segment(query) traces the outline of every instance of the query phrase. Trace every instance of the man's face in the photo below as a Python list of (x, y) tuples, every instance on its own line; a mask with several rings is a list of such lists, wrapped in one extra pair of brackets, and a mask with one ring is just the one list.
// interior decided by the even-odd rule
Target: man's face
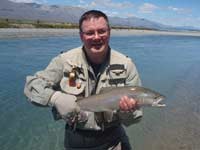
[(92, 62), (97, 64), (102, 62), (104, 59), (107, 53), (109, 44), (110, 33), (110, 29), (107, 24), (106, 20), (102, 17), (98, 17), (100, 18), (92, 18), (88, 20), (83, 21), (82, 26), (82, 31), (80, 34), (81, 39), (84, 45), (87, 55)]

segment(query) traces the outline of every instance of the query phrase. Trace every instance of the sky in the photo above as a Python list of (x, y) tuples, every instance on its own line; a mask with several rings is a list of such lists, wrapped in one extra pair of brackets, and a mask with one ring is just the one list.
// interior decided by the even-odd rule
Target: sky
[(167, 25), (178, 26), (192, 26), (200, 29), (200, 0), (12, 0), (10, 1), (19, 2), (25, 2), (29, 3), (34, 2), (41, 4), (55, 5), (70, 6), (75, 6), (82, 7), (88, 9), (96, 9), (100, 10), (104, 12), (109, 16), (115, 16), (127, 18), (128, 17), (137, 17), (146, 19)]

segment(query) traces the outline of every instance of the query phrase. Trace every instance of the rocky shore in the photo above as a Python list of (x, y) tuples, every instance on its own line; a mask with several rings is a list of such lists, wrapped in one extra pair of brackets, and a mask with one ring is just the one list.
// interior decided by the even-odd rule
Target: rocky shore
[[(78, 36), (79, 32), (78, 29), (25, 29), (10, 28), (6, 29), (0, 29), (0, 39), (15, 38), (20, 38), (39, 37), (44, 37), (53, 36), (51, 37), (58, 36)], [(199, 32), (195, 31), (186, 31), (182, 32), (168, 31), (161, 31), (147, 30), (143, 30), (125, 29), (112, 29), (111, 32), (112, 32), (111, 35), (114, 36), (122, 36), (141, 35), (170, 35), (195, 36), (200, 36), (200, 30)]]

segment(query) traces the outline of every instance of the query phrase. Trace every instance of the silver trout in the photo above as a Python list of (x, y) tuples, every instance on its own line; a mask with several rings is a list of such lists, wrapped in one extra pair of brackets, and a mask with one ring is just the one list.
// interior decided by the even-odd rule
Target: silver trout
[(147, 106), (156, 107), (165, 107), (166, 105), (161, 103), (165, 96), (164, 96), (157, 92), (147, 88), (136, 86), (129, 86), (125, 87), (117, 87), (110, 89), (108, 87), (107, 91), (105, 91), (99, 94), (94, 95), (78, 100), (77, 101), (78, 105), (79, 105), (81, 110), (82, 110), (94, 112), (116, 111), (119, 110), (119, 102), (122, 96), (127, 96), (136, 100), (139, 107)]

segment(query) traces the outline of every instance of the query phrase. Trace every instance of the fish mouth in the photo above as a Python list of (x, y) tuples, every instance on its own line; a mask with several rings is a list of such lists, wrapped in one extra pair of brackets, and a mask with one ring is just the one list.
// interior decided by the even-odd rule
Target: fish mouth
[(162, 96), (161, 96), (155, 99), (157, 100), (153, 102), (152, 106), (157, 107), (165, 107), (167, 105), (163, 103), (163, 99), (166, 97)]

